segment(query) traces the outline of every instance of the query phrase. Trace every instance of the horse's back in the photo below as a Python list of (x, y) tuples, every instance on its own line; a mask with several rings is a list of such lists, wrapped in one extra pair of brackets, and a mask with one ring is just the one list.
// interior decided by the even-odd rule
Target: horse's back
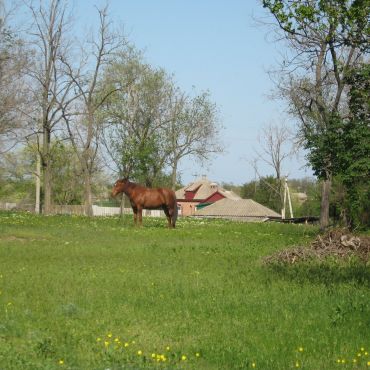
[(175, 203), (176, 205), (176, 196), (174, 191), (170, 189), (166, 188), (158, 188), (158, 193), (159, 191), (162, 195), (164, 200), (164, 203), (168, 206), (172, 206), (173, 208)]
[(147, 188), (139, 186), (134, 189), (134, 190), (131, 194), (130, 198), (137, 206), (141, 206), (143, 208), (151, 209), (160, 208), (164, 207), (171, 208), (175, 207), (176, 203), (176, 198), (175, 194), (171, 189), (163, 188)]

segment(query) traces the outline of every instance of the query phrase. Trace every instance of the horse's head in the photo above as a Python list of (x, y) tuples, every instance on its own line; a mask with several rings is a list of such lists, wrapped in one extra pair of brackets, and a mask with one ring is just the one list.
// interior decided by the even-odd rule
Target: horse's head
[(119, 179), (121, 180), (117, 180), (114, 185), (112, 191), (112, 196), (114, 197), (118, 194), (123, 192), (128, 181), (127, 179)]

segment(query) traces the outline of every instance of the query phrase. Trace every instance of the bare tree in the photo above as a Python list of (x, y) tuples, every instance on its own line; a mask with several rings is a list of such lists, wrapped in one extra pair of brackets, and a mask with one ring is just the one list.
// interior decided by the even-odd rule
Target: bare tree
[(295, 136), (290, 128), (284, 123), (280, 125), (270, 123), (262, 128), (261, 133), (258, 138), (259, 145), (257, 150), (255, 148), (256, 156), (250, 163), (261, 181), (264, 181), (258, 170), (258, 161), (261, 161), (268, 165), (274, 172), (274, 177), (276, 181), (275, 185), (265, 181), (265, 184), (280, 198), (281, 208), (283, 210), (284, 200), (284, 187), (285, 183), (283, 183), (283, 163), (297, 152), (297, 147), (294, 143)]
[(280, 125), (274, 124), (269, 124), (263, 127), (260, 136), (258, 137), (259, 147), (255, 151), (257, 155), (257, 159), (260, 159), (273, 169), (276, 179), (280, 181), (282, 176), (283, 166), (283, 162), (292, 157), (293, 154), (296, 153), (297, 148), (294, 144), (294, 135), (291, 129), (284, 123)]
[(74, 87), (76, 94), (73, 108), (63, 109), (63, 115), (71, 142), (78, 156), (81, 165), (84, 181), (84, 195), (85, 213), (92, 216), (92, 177), (97, 165), (99, 142), (103, 127), (102, 121), (98, 118), (99, 110), (109, 97), (113, 95), (118, 89), (114, 84), (102, 84), (101, 79), (105, 69), (111, 62), (116, 53), (127, 45), (125, 38), (118, 33), (112, 31), (112, 25), (108, 18), (108, 6), (101, 9), (97, 9), (99, 17), (99, 29), (96, 37), (92, 36), (83, 46), (80, 52), (80, 61), (78, 66), (72, 60), (65, 58), (61, 59), (65, 68), (65, 72)]
[(32, 16), (31, 30), (29, 34), (31, 47), (33, 51), (34, 57), (27, 70), (27, 74), (30, 79), (30, 88), (33, 94), (34, 111), (27, 114), (32, 125), (33, 132), (36, 136), (41, 159), (43, 180), (43, 211), (46, 215), (51, 212), (52, 194), (52, 164), (51, 145), (52, 135), (62, 118), (62, 107), (68, 103), (71, 85), (66, 79), (61, 67), (60, 58), (67, 53), (69, 45), (66, 35), (70, 21), (66, 15), (66, 3), (61, 0), (51, 0), (47, 6), (40, 1), (36, 6), (33, 2), (28, 2), (27, 6)]

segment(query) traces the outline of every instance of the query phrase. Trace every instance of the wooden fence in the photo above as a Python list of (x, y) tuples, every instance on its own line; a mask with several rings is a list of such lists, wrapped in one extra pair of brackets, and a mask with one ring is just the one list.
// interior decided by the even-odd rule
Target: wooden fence
[[(85, 215), (85, 210), (83, 205), (52, 205), (50, 214), (84, 215)], [(120, 215), (121, 212), (120, 207), (104, 207), (93, 205), (92, 208), (93, 212), (93, 216), (115, 216)], [(22, 205), (14, 203), (0, 202), (0, 209), (9, 210), (16, 209), (29, 211), (34, 213), (34, 205)], [(164, 217), (165, 215), (162, 210), (143, 210), (143, 216), (152, 217)], [(123, 212), (126, 214), (132, 214), (133, 212), (131, 208), (125, 208)]]
[(17, 208), (17, 204), (15, 203), (4, 202), (0, 202), (0, 209), (7, 210), (11, 210)]
[[(84, 215), (85, 213), (83, 205), (53, 205), (51, 214), (59, 214), (80, 215)], [(120, 207), (104, 207), (93, 205), (93, 216), (113, 216), (120, 215)], [(143, 210), (143, 216), (154, 217), (165, 217), (163, 210)], [(123, 212), (126, 214), (132, 214), (133, 212), (131, 208), (125, 208)]]

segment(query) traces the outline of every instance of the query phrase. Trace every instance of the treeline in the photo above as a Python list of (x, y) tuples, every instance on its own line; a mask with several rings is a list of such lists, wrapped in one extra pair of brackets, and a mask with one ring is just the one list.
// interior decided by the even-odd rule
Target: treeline
[(282, 43), (288, 50), (281, 58), (280, 65), (276, 66), (272, 77), (276, 83), (278, 97), (287, 103), (289, 113), (296, 120), (299, 130), (299, 142), (307, 151), (307, 160), (321, 184), (320, 223), (324, 230), (330, 223), (330, 213), (340, 192), (342, 197), (342, 219), (349, 227), (369, 226), (369, 216), (362, 217), (369, 214), (370, 189), (369, 185), (370, 171), (370, 95), (369, 35), (370, 31), (369, 19), (370, 5), (369, 0), (341, 0), (319, 1), (285, 0), (262, 0), (262, 4), (273, 20), (269, 23), (274, 41)]
[[(117, 177), (127, 177), (150, 186), (165, 185), (175, 188), (179, 177), (178, 166), (183, 158), (191, 156), (205, 162), (211, 154), (223, 150), (219, 141), (220, 123), (218, 117), (218, 111), (208, 92), (183, 91), (176, 85), (174, 77), (161, 68), (148, 64), (143, 56), (110, 19), (108, 6), (96, 10), (95, 27), (91, 33), (84, 35), (78, 33), (66, 0), (25, 1), (16, 7), (10, 2), (0, 1), (0, 152), (1, 156), (0, 181), (4, 183), (1, 192), (6, 193), (10, 185), (23, 184), (36, 176), (35, 194), (36, 212), (42, 206), (43, 213), (49, 214), (52, 203), (67, 203), (82, 202), (85, 206), (85, 213), (91, 215), (94, 195), (101, 191), (101, 179), (109, 174), (110, 178), (102, 183), (113, 183)], [(12, 15), (24, 13), (30, 21), (18, 28)]]
[[(275, 211), (280, 214), (283, 206), (280, 194), (276, 191), (280, 186), (277, 180), (274, 176), (265, 176), (267, 177), (262, 177), (258, 180), (254, 180), (241, 185), (230, 184), (224, 183), (223, 186), (225, 189), (232, 190), (244, 199), (251, 199)], [(294, 217), (313, 216), (319, 216), (320, 212), (320, 184), (315, 178), (305, 178), (301, 179), (289, 179), (289, 190), (291, 198), (293, 213)], [(288, 200), (286, 202), (286, 217), (290, 218)]]
[[(84, 35), (78, 33), (70, 15), (67, 0), (22, 1), (20, 7), (11, 9), (13, 2), (0, 0), (0, 170), (1, 192), (5, 192), (19, 175), (25, 177), (19, 184), (36, 177), (35, 199), (36, 209), (48, 213), (53, 202), (84, 202), (86, 214), (91, 214), (93, 196), (101, 191), (101, 179), (109, 173), (111, 177), (127, 177), (150, 186), (167, 185), (175, 188), (179, 180), (178, 167), (181, 160), (188, 157), (201, 161), (222, 150), (219, 139), (220, 126), (217, 109), (208, 92), (184, 92), (176, 85), (175, 78), (162, 69), (148, 64), (143, 56), (115, 26), (110, 19), (107, 6), (96, 10), (95, 32)], [(285, 101), (288, 112), (297, 124), (296, 144), (305, 149), (307, 161), (319, 182), (321, 227), (325, 228), (331, 223), (330, 215), (352, 228), (370, 226), (370, 105), (369, 22), (370, 4), (368, 0), (303, 1), (299, 0), (263, 0), (262, 5), (270, 15), (274, 41), (283, 43), (288, 49), (271, 75), (276, 83), (276, 96)], [(275, 195), (269, 198), (271, 208), (277, 209), (276, 197), (282, 205), (283, 195), (281, 161), (287, 158), (281, 150), (289, 136), (283, 126), (265, 131), (266, 145), (260, 154), (268, 152), (267, 162), (275, 169), (274, 179), (261, 179), (254, 186), (256, 199), (265, 201), (264, 186), (274, 189)], [(11, 16), (22, 12), (29, 21), (19, 27)], [(20, 174), (18, 162), (22, 157), (30, 169)]]
[[(289, 179), (288, 184), (290, 192), (294, 217), (315, 216), (320, 216), (322, 182), (314, 178), (304, 178), (302, 179)], [(232, 190), (243, 198), (247, 199), (251, 199), (280, 213), (282, 206), (281, 195), (275, 190), (279, 188), (276, 177), (272, 176), (269, 176), (248, 182), (242, 185), (238, 185), (227, 183), (222, 183), (225, 189)], [(348, 209), (355, 208), (348, 205), (349, 197), (341, 179), (337, 178), (333, 182), (329, 214), (333, 224), (347, 226), (349, 221)], [(356, 219), (359, 225), (365, 227), (370, 224), (370, 200), (364, 191), (361, 204), (356, 205), (357, 214)], [(290, 217), (288, 205), (286, 203), (286, 216)]]

